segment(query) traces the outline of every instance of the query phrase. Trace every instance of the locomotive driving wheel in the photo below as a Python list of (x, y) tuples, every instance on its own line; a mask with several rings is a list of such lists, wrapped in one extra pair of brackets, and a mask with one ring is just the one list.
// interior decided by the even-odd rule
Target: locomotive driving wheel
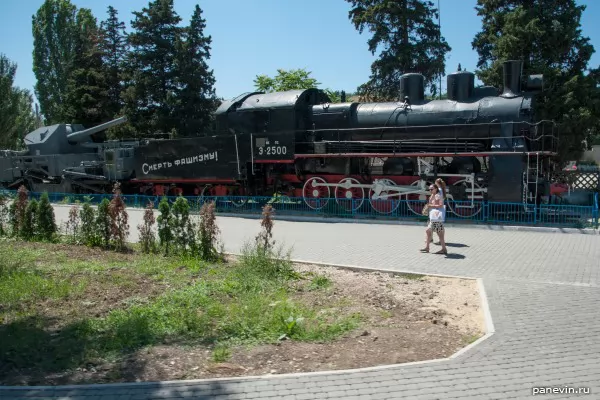
[(388, 186), (397, 186), (391, 179), (380, 179), (375, 184), (375, 189), (369, 189), (369, 202), (372, 208), (376, 211), (383, 214), (389, 214), (396, 210), (400, 204), (401, 194), (393, 189), (384, 189), (378, 184), (382, 184)]
[(240, 186), (234, 186), (228, 189), (228, 196), (232, 196), (229, 199), (235, 207), (240, 207), (244, 205), (248, 202), (248, 198), (246, 197), (247, 193), (244, 187)]
[(339, 205), (348, 211), (354, 211), (360, 208), (364, 201), (364, 190), (359, 186), (354, 185), (360, 185), (360, 182), (354, 178), (345, 178), (340, 181), (335, 189), (335, 196), (337, 204)]
[(303, 187), (303, 197), (306, 204), (311, 208), (317, 210), (322, 208), (327, 205), (328, 201), (329, 201), (330, 191), (328, 186), (315, 186), (318, 184), (328, 184), (323, 178), (319, 177), (312, 177), (306, 181)]
[(466, 199), (460, 201), (454, 200), (452, 195), (448, 195), (448, 207), (452, 213), (459, 217), (468, 218), (474, 217), (481, 212), (484, 189), (475, 182), (473, 186), (465, 179), (453, 183), (453, 186), (460, 186), (464, 187)]
[[(410, 194), (406, 196), (407, 200), (407, 205), (410, 211), (417, 215), (422, 216), (422, 211), (427, 202), (430, 197), (426, 194)], [(420, 179), (420, 180), (413, 182), (411, 186), (427, 191), (432, 182), (428, 181), (424, 181)]]

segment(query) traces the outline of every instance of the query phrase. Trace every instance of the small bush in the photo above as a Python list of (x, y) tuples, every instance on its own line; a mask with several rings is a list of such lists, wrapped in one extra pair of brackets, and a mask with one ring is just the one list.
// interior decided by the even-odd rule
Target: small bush
[(204, 260), (209, 261), (215, 261), (219, 259), (220, 255), (217, 249), (218, 241), (218, 237), (220, 231), (216, 223), (215, 204), (213, 201), (208, 203), (204, 203), (200, 211), (199, 234), (199, 240), (198, 249), (200, 257)]
[(174, 244), (179, 254), (186, 254), (190, 252), (194, 249), (195, 239), (195, 234), (193, 225), (190, 219), (190, 206), (186, 198), (180, 196), (174, 203), (171, 210), (172, 214), (172, 218), (171, 222), (172, 226), (172, 235), (174, 240)]
[(33, 199), (28, 204), (26, 208), (24, 217), (20, 231), (20, 237), (25, 240), (33, 240), (39, 234), (37, 220), (36, 216), (38, 209), (38, 204), (37, 200)]
[(284, 254), (283, 248), (275, 249), (275, 240), (272, 240), (274, 223), (273, 220), (273, 207), (268, 203), (263, 209), (261, 224), (262, 229), (260, 233), (256, 236), (254, 246), (246, 243), (243, 249), (241, 259), (243, 265), (251, 271), (260, 275), (268, 279), (277, 279), (281, 278), (286, 279), (298, 276), (293, 270), (290, 258), (291, 250)]
[(10, 217), (12, 228), (12, 235), (16, 237), (20, 236), (21, 228), (24, 222), (26, 209), (28, 202), (28, 194), (27, 190), (24, 185), (21, 185), (18, 190), (17, 196), (11, 205), (9, 212), (10, 212)]
[(113, 192), (114, 194), (109, 206), (110, 226), (111, 237), (117, 250), (121, 250), (125, 249), (127, 240), (129, 233), (128, 216), (125, 204), (121, 196), (120, 184), (117, 182), (114, 187)]
[[(98, 225), (98, 221), (96, 218), (96, 213), (89, 203), (89, 201), (86, 201), (81, 208), (79, 216), (81, 221), (81, 227), (80, 231), (82, 243), (88, 246), (98, 246), (102, 244), (102, 236), (101, 234), (104, 229), (101, 225)], [(98, 226), (99, 226), (103, 229), (98, 229)]]
[(155, 223), (154, 210), (154, 203), (151, 201), (149, 201), (146, 207), (144, 214), (144, 223), (138, 225), (139, 236), (142, 249), (143, 253), (151, 253), (155, 252), (156, 248), (156, 244), (155, 235), (153, 228)]
[(8, 235), (9, 209), (9, 197), (3, 194), (0, 194), (0, 236), (4, 236)]
[(164, 254), (168, 255), (170, 250), (170, 246), (173, 240), (172, 223), (173, 218), (170, 210), (170, 206), (166, 197), (163, 197), (159, 205), (159, 210), (160, 214), (157, 219), (158, 225), (158, 229), (159, 241), (160, 247), (164, 249)]
[(48, 193), (44, 192), (41, 197), (40, 201), (37, 208), (37, 221), (39, 233), (39, 237), (43, 240), (49, 241), (53, 241), (58, 230), (57, 225), (55, 221), (55, 217), (53, 208), (49, 200)]
[(97, 209), (96, 221), (95, 226), (99, 244), (104, 246), (105, 248), (109, 247), (111, 235), (111, 222), (109, 213), (110, 203), (108, 199), (104, 198), (100, 204)]
[(79, 207), (75, 205), (70, 208), (69, 213), (68, 219), (65, 225), (65, 233), (67, 237), (68, 242), (73, 244), (77, 244), (80, 240), (79, 235), (80, 235), (81, 223)]

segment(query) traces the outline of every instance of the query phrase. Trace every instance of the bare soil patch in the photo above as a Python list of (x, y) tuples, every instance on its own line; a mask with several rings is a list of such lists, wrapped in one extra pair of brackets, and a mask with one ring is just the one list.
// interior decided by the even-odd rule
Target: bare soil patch
[[(476, 280), (467, 280), (374, 272), (358, 272), (331, 267), (297, 264), (293, 267), (303, 278), (294, 281), (288, 289), (290, 299), (317, 308), (325, 315), (360, 315), (360, 325), (331, 341), (301, 341), (285, 339), (269, 344), (231, 346), (216, 356), (214, 344), (166, 339), (159, 343), (125, 352), (118, 357), (92, 357), (69, 353), (64, 357), (82, 358), (69, 363), (69, 368), (46, 368), (38, 362), (30, 368), (0, 370), (0, 380), (6, 385), (54, 385), (88, 383), (130, 382), (228, 377), (348, 369), (418, 361), (448, 357), (485, 333), (484, 317)], [(101, 318), (117, 309), (126, 310), (133, 304), (148, 303), (166, 291), (191, 286), (203, 278), (185, 266), (173, 267), (169, 276), (132, 268), (136, 255), (112, 253), (96, 249), (63, 245), (23, 244), (30, 247), (46, 246), (47, 255), (36, 263), (51, 264), (54, 256), (58, 262), (67, 258), (84, 261), (92, 260), (113, 266), (94, 271), (76, 270), (70, 276), (72, 283), (87, 282), (82, 291), (62, 299), (46, 299), (33, 304), (31, 310), (37, 317), (46, 319), (46, 325), (33, 335), (31, 326), (26, 330), (38, 340), (51, 340), (76, 317)], [(12, 328), (3, 330), (0, 323), (0, 336), (18, 332)], [(49, 267), (47, 275), (60, 273)], [(73, 342), (73, 347), (85, 344)]]

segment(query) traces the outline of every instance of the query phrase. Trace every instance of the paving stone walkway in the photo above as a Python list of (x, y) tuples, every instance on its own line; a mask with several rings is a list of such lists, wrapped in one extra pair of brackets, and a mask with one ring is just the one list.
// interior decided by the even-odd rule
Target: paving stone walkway
[[(600, 235), (485, 230), (481, 228), (453, 227), (446, 230), (450, 253), (447, 257), (417, 252), (424, 242), (424, 226), (297, 222), (276, 221), (274, 230), (277, 241), (293, 246), (293, 259), (405, 271), (475, 277), (482, 278), (489, 303), (495, 331), (493, 336), (452, 360), (432, 363), (421, 363), (351, 372), (333, 372), (257, 378), (183, 382), (78, 386), (47, 388), (0, 388), (0, 399), (32, 398), (57, 399), (173, 399), (177, 398), (226, 400), (235, 399), (416, 399), (600, 399)], [(238, 252), (243, 242), (254, 237), (259, 229), (258, 219), (219, 217), (218, 221), (227, 252)], [(535, 387), (557, 387), (557, 392), (549, 395), (533, 393)], [(141, 220), (141, 212), (130, 210), (130, 226), (135, 227)], [(68, 208), (56, 206), (57, 220), (66, 220)], [(589, 394), (576, 394), (577, 388), (589, 388)], [(132, 239), (137, 239), (133, 228)]]

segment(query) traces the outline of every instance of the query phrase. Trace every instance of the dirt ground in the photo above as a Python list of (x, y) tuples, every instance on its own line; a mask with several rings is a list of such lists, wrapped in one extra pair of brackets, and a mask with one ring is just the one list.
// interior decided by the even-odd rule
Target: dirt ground
[[(141, 350), (115, 362), (98, 361), (88, 363), (85, 367), (44, 376), (44, 381), (35, 384), (48, 384), (130, 382), (211, 378), (349, 369), (418, 361), (448, 357), (485, 333), (484, 317), (476, 281), (433, 277), (401, 276), (375, 272), (357, 272), (329, 267), (310, 265), (295, 265), (298, 272), (311, 272), (327, 276), (333, 284), (330, 288), (316, 291), (299, 291), (296, 296), (327, 309), (344, 307), (344, 313), (359, 312), (363, 315), (362, 327), (331, 343), (309, 343), (284, 340), (275, 345), (265, 345), (246, 348), (230, 348), (231, 354), (226, 362), (216, 363), (212, 357), (212, 349), (202, 346), (184, 346), (167, 343)], [(116, 291), (106, 295), (96, 293), (98, 303), (95, 314), (100, 315), (133, 294)], [(162, 288), (147, 282), (135, 281), (133, 286), (143, 286), (148, 297), (157, 294)], [(22, 384), (34, 384), (30, 381)]]

